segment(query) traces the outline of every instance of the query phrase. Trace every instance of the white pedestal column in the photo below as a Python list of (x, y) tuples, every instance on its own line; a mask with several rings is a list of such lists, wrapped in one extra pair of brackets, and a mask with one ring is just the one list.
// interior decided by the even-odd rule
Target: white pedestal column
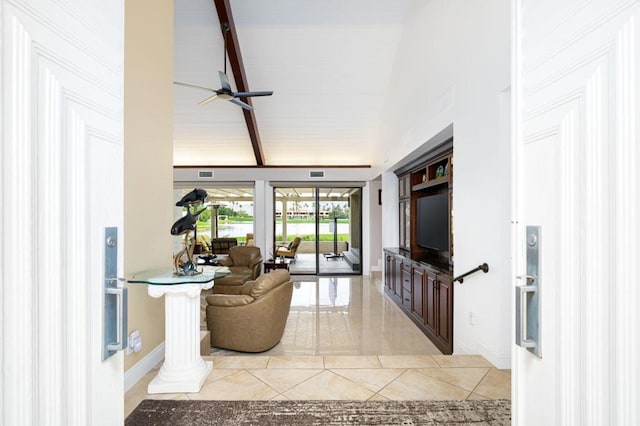
[(172, 285), (148, 285), (148, 295), (157, 298), (165, 296), (165, 360), (158, 374), (148, 385), (148, 394), (163, 393), (180, 393), (199, 392), (212, 368), (212, 362), (203, 360), (200, 354), (200, 291), (213, 287), (213, 281), (201, 284), (195, 283)]

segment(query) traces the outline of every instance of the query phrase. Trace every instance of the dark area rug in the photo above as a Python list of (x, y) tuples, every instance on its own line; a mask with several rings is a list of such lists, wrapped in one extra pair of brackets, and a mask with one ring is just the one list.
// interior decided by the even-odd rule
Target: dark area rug
[(387, 425), (509, 425), (511, 401), (505, 400), (462, 401), (197, 401), (175, 400), (144, 400), (125, 421), (125, 426), (152, 425), (214, 425), (218, 426), (229, 425)]

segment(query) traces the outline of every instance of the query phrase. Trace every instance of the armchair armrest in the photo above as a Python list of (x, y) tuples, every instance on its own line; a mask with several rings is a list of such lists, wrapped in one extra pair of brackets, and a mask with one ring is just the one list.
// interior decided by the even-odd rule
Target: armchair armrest
[(262, 266), (263, 260), (261, 256), (258, 257), (253, 259), (249, 262), (248, 267), (251, 268), (252, 272), (252, 277), (250, 277), (254, 280), (261, 274), (262, 270)]
[(253, 302), (254, 298), (248, 295), (235, 295), (217, 294), (206, 296), (207, 304), (211, 306), (218, 306), (229, 307), (247, 305)]
[(218, 264), (224, 266), (233, 266), (233, 259), (230, 257), (224, 257), (226, 258), (219, 259)]
[(263, 262), (263, 260), (262, 256), (259, 256), (255, 258), (251, 260), (250, 259), (248, 266), (251, 268)]

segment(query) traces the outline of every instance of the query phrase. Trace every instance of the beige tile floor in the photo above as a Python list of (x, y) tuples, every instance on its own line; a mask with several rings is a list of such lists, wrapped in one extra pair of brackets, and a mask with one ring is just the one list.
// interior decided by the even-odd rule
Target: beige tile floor
[(214, 362), (214, 368), (199, 393), (147, 395), (146, 387), (157, 372), (159, 365), (134, 386), (125, 396), (126, 416), (144, 399), (255, 400), (286, 399), (361, 400), (488, 399), (510, 398), (510, 371), (496, 369), (483, 357), (476, 355), (442, 355), (405, 315), (383, 295), (379, 277), (370, 278), (357, 276), (332, 278), (318, 277), (293, 277), (296, 281), (290, 314), (282, 341), (270, 351), (254, 355), (214, 349), (213, 356), (205, 358)]

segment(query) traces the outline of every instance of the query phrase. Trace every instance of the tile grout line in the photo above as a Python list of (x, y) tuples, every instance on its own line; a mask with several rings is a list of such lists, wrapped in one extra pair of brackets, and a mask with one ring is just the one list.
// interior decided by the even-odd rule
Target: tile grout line
[[(469, 396), (474, 393), (481, 396), (486, 397), (486, 396), (475, 392), (475, 391), (482, 382), (487, 376), (491, 370), (491, 368), (490, 367), (487, 371), (479, 381), (476, 385), (472, 391)], [(488, 399), (492, 399), (494, 398), (490, 398)]]
[(264, 381), (260, 378), (251, 373), (252, 372), (248, 370), (250, 369), (244, 369), (243, 371), (255, 378), (262, 383), (271, 389), (275, 392), (276, 392), (276, 395), (270, 399), (277, 397), (275, 396), (280, 396), (282, 393), (278, 390), (274, 388), (269, 384)]
[[(446, 381), (439, 378), (430, 376), (425, 373), (424, 373), (418, 369), (412, 369), (413, 371), (431, 379), (457, 388), (465, 392), (469, 392), (469, 395), (464, 399), (466, 400), (470, 394), (474, 392), (451, 383)], [(473, 367), (459, 367), (462, 368), (475, 368)], [(477, 385), (475, 386), (477, 387), (480, 382), (482, 379), (481, 378)], [(484, 378), (485, 377), (487, 373), (484, 374), (482, 378)], [(438, 367), (441, 368), (443, 367)]]
[[(378, 394), (385, 389), (391, 384), (394, 382), (406, 373), (409, 369), (405, 368), (404, 371), (403, 371), (391, 381), (384, 386), (375, 393)], [(386, 399), (390, 399), (386, 397), (385, 397)], [(384, 397), (384, 395), (379, 395), (382, 396)]]
[[(397, 376), (392, 380), (377, 391), (370, 390), (370, 389), (361, 383), (359, 383), (334, 371), (334, 369), (327, 370), (328, 371), (339, 376), (340, 377), (354, 384), (355, 385), (362, 387), (367, 390), (374, 393), (370, 398), (378, 394), (378, 392), (391, 383), (397, 379), (402, 373)], [(352, 368), (352, 370), (359, 370), (356, 368)], [(385, 368), (381, 368), (379, 369), (383, 369)], [(361, 368), (364, 369), (366, 368)]]

